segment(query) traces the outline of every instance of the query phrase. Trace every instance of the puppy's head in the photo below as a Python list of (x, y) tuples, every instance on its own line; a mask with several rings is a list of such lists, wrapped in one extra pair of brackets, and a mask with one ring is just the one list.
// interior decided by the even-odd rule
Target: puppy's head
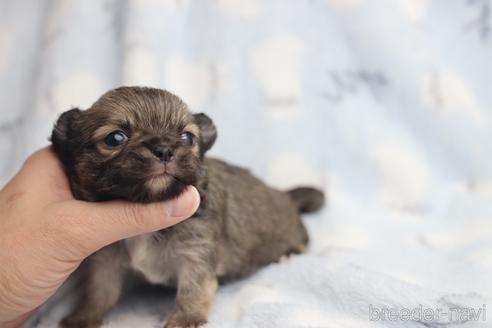
[(118, 198), (144, 202), (163, 200), (177, 196), (183, 191), (186, 185), (196, 185), (202, 173), (201, 163), (205, 152), (212, 147), (217, 135), (213, 122), (204, 114), (191, 114), (186, 105), (176, 96), (164, 90), (138, 87), (121, 87), (105, 94), (87, 110), (72, 109), (62, 114), (56, 123), (51, 138), (54, 149), (63, 162), (71, 179), (72, 187), (77, 197), (90, 200), (102, 200)]

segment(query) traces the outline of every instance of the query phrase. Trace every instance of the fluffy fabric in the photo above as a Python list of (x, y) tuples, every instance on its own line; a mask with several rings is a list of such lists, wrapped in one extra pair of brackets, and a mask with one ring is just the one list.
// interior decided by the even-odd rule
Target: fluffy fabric
[[(486, 304), (491, 301), (475, 293), (460, 294), (439, 292), (432, 289), (402, 281), (380, 273), (364, 269), (346, 261), (344, 251), (338, 250), (328, 254), (294, 256), (288, 261), (265, 268), (250, 278), (220, 288), (210, 314), (210, 323), (204, 327), (237, 328), (270, 327), (427, 327), (490, 327), (485, 320), (487, 316)], [(163, 318), (172, 310), (174, 295), (171, 291), (149, 286), (137, 289), (124, 298), (119, 307), (111, 312), (104, 327), (156, 327), (162, 324)], [(69, 292), (55, 300), (35, 324), (36, 327), (53, 327), (71, 305)], [(389, 316), (383, 317), (382, 309), (400, 311), (407, 308), (413, 318), (390, 321)], [(466, 316), (471, 320), (465, 320), (462, 313), (454, 309), (475, 309)], [(424, 311), (432, 311), (432, 318), (424, 316)], [(438, 316), (438, 311), (444, 315)]]

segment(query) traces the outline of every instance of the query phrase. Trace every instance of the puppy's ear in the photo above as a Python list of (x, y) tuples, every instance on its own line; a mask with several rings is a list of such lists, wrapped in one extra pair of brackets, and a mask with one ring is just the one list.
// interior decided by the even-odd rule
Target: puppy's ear
[(203, 158), (204, 153), (210, 149), (214, 144), (217, 137), (217, 131), (215, 126), (212, 120), (205, 114), (201, 113), (193, 115), (195, 123), (197, 124), (200, 130), (200, 139), (199, 143), (200, 149), (200, 154)]
[(69, 154), (74, 141), (73, 138), (76, 134), (73, 128), (74, 120), (80, 116), (81, 110), (76, 107), (61, 114), (54, 126), (50, 140), (56, 153), (64, 160), (68, 160)]

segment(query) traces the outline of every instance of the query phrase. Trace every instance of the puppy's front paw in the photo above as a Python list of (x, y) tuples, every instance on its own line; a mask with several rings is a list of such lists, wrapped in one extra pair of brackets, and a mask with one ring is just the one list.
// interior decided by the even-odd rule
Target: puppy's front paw
[(100, 328), (102, 324), (102, 320), (90, 320), (90, 319), (86, 317), (82, 317), (74, 315), (75, 316), (70, 316), (66, 317), (60, 322), (59, 327), (60, 328)]
[(165, 323), (164, 328), (196, 328), (206, 323), (207, 323), (207, 318), (200, 315), (187, 314), (177, 311), (172, 313)]

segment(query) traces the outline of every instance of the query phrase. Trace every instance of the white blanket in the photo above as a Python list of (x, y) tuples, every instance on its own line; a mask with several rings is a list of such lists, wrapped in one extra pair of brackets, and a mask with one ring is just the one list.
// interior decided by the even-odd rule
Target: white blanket
[[(268, 267), (246, 279), (220, 288), (211, 311), (209, 327), (484, 327), (491, 326), (492, 268), (492, 3), (488, 0), (226, 0), (28, 1), (4, 0), (0, 2), (0, 182), (4, 184), (30, 152), (45, 144), (56, 116), (72, 106), (87, 108), (102, 92), (120, 85), (147, 85), (165, 88), (180, 95), (194, 110), (207, 112), (217, 123), (220, 138), (210, 154), (247, 167), (274, 186), (284, 188), (308, 183), (325, 189), (330, 203), (321, 213), (305, 218), (312, 242), (308, 253)], [(108, 317), (106, 327), (160, 327), (173, 303), (173, 296), (159, 289), (152, 288), (130, 294)], [(73, 292), (60, 293), (26, 326), (53, 327), (72, 305)]]

